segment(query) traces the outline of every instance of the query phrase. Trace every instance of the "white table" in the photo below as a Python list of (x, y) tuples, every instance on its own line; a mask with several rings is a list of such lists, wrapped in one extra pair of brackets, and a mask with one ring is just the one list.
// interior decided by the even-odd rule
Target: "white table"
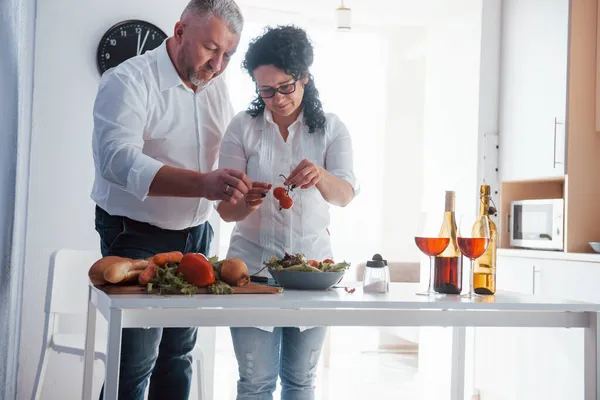
[(465, 327), (535, 327), (584, 328), (585, 380), (585, 400), (600, 400), (599, 373), (598, 363), (600, 347), (598, 343), (600, 305), (505, 292), (501, 292), (490, 298), (471, 300), (453, 296), (435, 299), (415, 295), (413, 287), (394, 282), (387, 294), (364, 294), (359, 288), (351, 295), (342, 289), (314, 292), (285, 290), (283, 294), (169, 296), (147, 295), (108, 295), (90, 285), (84, 368), (83, 399), (90, 399), (97, 309), (108, 320), (108, 341), (105, 383), (105, 399), (117, 399), (122, 328), (135, 327), (235, 326), (240, 327), (265, 326), (424, 326), (453, 327), (451, 400), (465, 400)]

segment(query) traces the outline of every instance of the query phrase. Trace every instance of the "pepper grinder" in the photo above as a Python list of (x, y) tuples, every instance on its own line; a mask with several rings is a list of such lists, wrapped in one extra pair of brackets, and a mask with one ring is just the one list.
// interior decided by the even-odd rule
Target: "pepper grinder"
[(375, 254), (369, 262), (367, 260), (363, 282), (363, 292), (368, 293), (385, 293), (389, 291), (389, 287), (390, 277), (389, 270), (386, 259), (385, 261), (380, 254)]

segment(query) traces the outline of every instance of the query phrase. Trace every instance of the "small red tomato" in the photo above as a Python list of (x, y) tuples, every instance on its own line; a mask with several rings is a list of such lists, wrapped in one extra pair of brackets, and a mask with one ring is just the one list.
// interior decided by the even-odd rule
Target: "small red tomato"
[(334, 261), (331, 259), (327, 259), (323, 260), (324, 265), (326, 263), (330, 264), (334, 264)]
[(290, 209), (293, 205), (293, 201), (290, 197), (286, 196), (287, 197), (282, 197), (279, 201), (280, 207), (283, 209)]
[(280, 200), (284, 197), (287, 196), (285, 188), (281, 187), (276, 187), (273, 191), (273, 195), (275, 199)]

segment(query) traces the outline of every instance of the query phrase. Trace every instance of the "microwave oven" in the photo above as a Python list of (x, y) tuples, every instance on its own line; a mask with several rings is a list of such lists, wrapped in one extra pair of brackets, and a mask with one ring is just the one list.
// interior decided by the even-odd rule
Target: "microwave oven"
[(508, 224), (508, 230), (510, 237), (510, 246), (515, 247), (532, 249), (555, 250), (563, 250), (564, 246), (564, 199), (544, 199), (542, 200), (523, 200), (511, 202), (511, 206)]

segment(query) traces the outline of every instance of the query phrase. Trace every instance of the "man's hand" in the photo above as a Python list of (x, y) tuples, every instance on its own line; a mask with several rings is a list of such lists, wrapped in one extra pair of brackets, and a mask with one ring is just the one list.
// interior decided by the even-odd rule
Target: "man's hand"
[(201, 197), (207, 198), (209, 200), (222, 200), (232, 204), (236, 204), (240, 200), (247, 194), (252, 187), (252, 182), (245, 173), (231, 169), (219, 169), (203, 175), (202, 182), (202, 193)]
[(304, 159), (298, 164), (290, 174), (288, 178), (283, 185), (299, 187), (302, 189), (307, 189), (317, 184), (322, 179), (323, 173), (322, 169), (311, 161), (307, 159)]
[(246, 208), (251, 211), (254, 211), (260, 207), (263, 202), (266, 195), (272, 187), (272, 185), (267, 183), (259, 182), (253, 182), (252, 187), (248, 192), (245, 197), (246, 204)]

